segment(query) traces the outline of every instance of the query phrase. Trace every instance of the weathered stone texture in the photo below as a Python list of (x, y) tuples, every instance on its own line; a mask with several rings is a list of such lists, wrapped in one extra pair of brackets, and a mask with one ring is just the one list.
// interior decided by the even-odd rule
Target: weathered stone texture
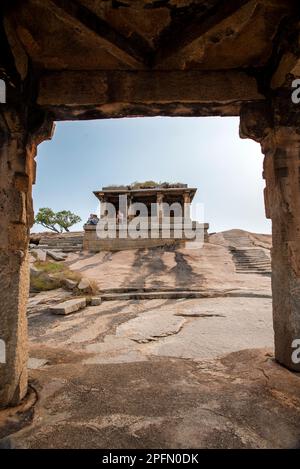
[(29, 281), (26, 251), (5, 252), (0, 249), (0, 262), (1, 268), (0, 277), (1, 293), (0, 316), (0, 334), (1, 340), (4, 340), (6, 347), (6, 363), (0, 363), (0, 406), (10, 404), (15, 404), (24, 397), (27, 389), (27, 328), (26, 311)]
[(35, 141), (24, 123), (24, 115), (19, 111), (9, 109), (1, 113), (0, 120), (0, 130), (1, 134), (0, 149), (0, 262), (1, 269), (0, 274), (1, 301), (0, 306), (0, 338), (6, 343), (6, 363), (0, 363), (0, 406), (19, 402), (27, 392), (27, 330), (26, 311), (29, 286), (29, 271), (28, 254), (29, 228), (33, 224), (32, 185), (35, 179), (35, 166), (36, 146), (45, 135), (43, 127), (41, 127), (41, 134), (35, 133)]
[[(267, 217), (272, 219), (272, 237), (273, 241), (272, 256), (272, 275), (273, 313), (275, 340), (275, 356), (278, 361), (291, 369), (300, 371), (300, 364), (292, 363), (293, 341), (300, 338), (300, 187), (299, 183), (300, 169), (300, 134), (299, 129), (300, 109), (293, 105), (288, 94), (284, 99), (278, 98), (273, 100), (266, 116), (257, 122), (257, 129), (253, 123), (253, 115), (249, 112), (242, 113), (241, 128), (241, 135), (251, 137), (260, 142), (262, 150), (265, 155), (263, 175), (266, 181), (265, 198)], [(265, 125), (258, 126), (258, 122)]]
[(1, 115), (1, 136), (0, 159), (1, 168), (0, 191), (0, 263), (1, 267), (0, 278), (1, 291), (0, 314), (0, 338), (6, 343), (6, 363), (0, 364), (0, 381), (1, 385), (0, 392), (0, 405), (13, 404), (19, 401), (25, 395), (27, 388), (27, 337), (26, 308), (29, 283), (27, 245), (30, 224), (33, 218), (31, 195), (31, 184), (33, 177), (34, 169), (32, 153), (24, 144), (24, 136), (18, 127), (13, 128), (7, 127), (7, 115)]
[(300, 371), (300, 366), (291, 362), (292, 348), (293, 341), (300, 338), (300, 199), (299, 195), (300, 147), (300, 135), (297, 128), (289, 127), (281, 127), (275, 129), (264, 144), (266, 153), (264, 167), (264, 176), (266, 180), (266, 188), (270, 215), (272, 219), (273, 247), (272, 251), (273, 281), (272, 289), (273, 293), (273, 302), (275, 341), (275, 351), (277, 360), (289, 367)]

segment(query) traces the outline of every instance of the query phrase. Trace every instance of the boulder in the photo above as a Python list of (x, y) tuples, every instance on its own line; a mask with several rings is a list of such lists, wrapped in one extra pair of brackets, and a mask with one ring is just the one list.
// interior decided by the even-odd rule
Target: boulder
[(41, 271), (38, 269), (33, 265), (31, 265), (30, 268), (30, 276), (32, 277), (36, 277), (40, 275), (41, 275)]
[(32, 292), (36, 292), (52, 290), (60, 287), (60, 281), (54, 276), (52, 276), (48, 274), (47, 273), (37, 269), (33, 266), (32, 266), (30, 270), (30, 291)]
[(82, 278), (78, 285), (78, 289), (83, 291), (85, 290), (89, 290), (91, 287), (90, 281), (86, 278)]

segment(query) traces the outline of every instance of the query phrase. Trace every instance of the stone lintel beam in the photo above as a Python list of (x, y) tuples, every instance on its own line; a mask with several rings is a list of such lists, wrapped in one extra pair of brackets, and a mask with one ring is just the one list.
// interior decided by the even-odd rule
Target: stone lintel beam
[(129, 36), (125, 37), (108, 23), (94, 13), (88, 8), (78, 2), (71, 0), (51, 0), (51, 3), (56, 6), (58, 16), (64, 19), (67, 23), (71, 21), (75, 24), (82, 34), (87, 33), (94, 35), (95, 39), (108, 51), (119, 60), (130, 67), (139, 69), (144, 67), (145, 55), (150, 54), (152, 50), (142, 36), (139, 36), (137, 41), (133, 39)]
[(157, 64), (171, 56), (177, 53), (222, 22), (222, 21), (236, 13), (239, 9), (251, 1), (252, 0), (235, 0), (234, 2), (230, 1), (221, 1), (212, 11), (208, 9), (207, 13), (200, 12), (200, 15), (195, 14), (191, 20), (179, 30), (174, 31), (171, 35), (167, 35), (162, 44), (160, 44), (159, 51), (155, 59), (155, 63)]
[(21, 79), (25, 80), (27, 76), (28, 70), (29, 59), (24, 47), (18, 37), (16, 33), (16, 26), (12, 19), (8, 17), (4, 17), (3, 24), (7, 39), (10, 46), (12, 55), (13, 55), (16, 69), (19, 74)]
[(240, 103), (252, 101), (264, 101), (264, 96), (258, 92), (256, 80), (242, 71), (174, 71), (151, 71), (126, 72), (120, 71), (80, 71), (46, 72), (41, 76), (38, 97), (38, 104), (52, 111), (57, 120), (87, 118), (116, 117), (130, 115), (239, 115)]

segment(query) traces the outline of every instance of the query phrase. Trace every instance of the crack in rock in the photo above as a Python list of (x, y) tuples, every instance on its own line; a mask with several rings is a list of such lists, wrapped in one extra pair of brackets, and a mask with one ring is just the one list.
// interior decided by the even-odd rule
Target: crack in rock
[(176, 313), (175, 316), (190, 317), (198, 317), (202, 318), (215, 317), (225, 317), (227, 316), (222, 314), (218, 314), (200, 313)]
[(139, 343), (145, 343), (158, 340), (161, 338), (177, 334), (179, 333), (186, 321), (177, 317), (175, 317), (173, 312), (163, 312), (160, 310), (152, 310), (126, 322), (119, 326), (116, 331), (116, 336), (129, 339)]
[(158, 341), (159, 339), (174, 335), (178, 334), (181, 330), (183, 327), (183, 323), (180, 328), (178, 330), (160, 334), (160, 335), (148, 337), (143, 339), (138, 339), (132, 338), (130, 339), (138, 343), (147, 343), (155, 341)]

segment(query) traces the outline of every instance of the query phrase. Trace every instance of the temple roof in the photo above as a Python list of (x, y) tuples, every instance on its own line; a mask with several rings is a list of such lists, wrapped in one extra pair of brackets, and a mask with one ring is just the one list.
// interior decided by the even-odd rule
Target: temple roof
[(192, 200), (198, 188), (191, 188), (186, 184), (177, 183), (177, 184), (165, 184), (159, 184), (153, 187), (131, 188), (135, 186), (113, 186), (103, 187), (102, 190), (96, 191), (93, 192), (98, 199), (112, 197), (117, 197), (120, 195), (131, 195), (147, 197), (148, 196), (152, 196), (158, 193), (167, 194), (171, 196), (173, 195), (177, 195), (179, 196), (185, 193), (189, 193)]
[(162, 182), (148, 181), (140, 182), (136, 181), (128, 185), (115, 185), (107, 186), (102, 188), (103, 191), (110, 190), (129, 190), (152, 189), (160, 189), (183, 188), (187, 188), (188, 186), (187, 184), (178, 182), (174, 183), (166, 182)]

